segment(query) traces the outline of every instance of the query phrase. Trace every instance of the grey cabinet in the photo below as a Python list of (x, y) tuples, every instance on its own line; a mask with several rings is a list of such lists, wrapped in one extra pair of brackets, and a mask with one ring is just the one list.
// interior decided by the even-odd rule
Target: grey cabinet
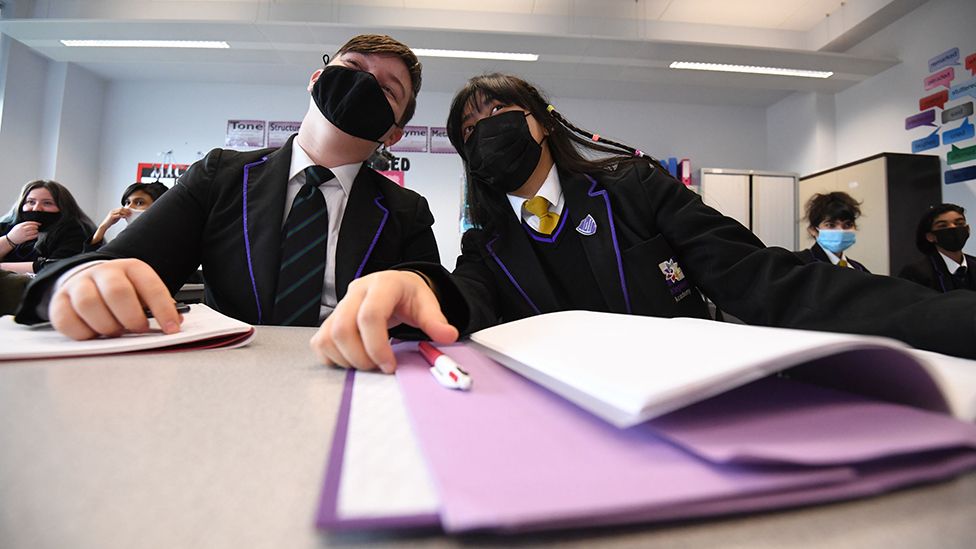
[(735, 219), (752, 231), (768, 246), (777, 246), (792, 250), (796, 247), (796, 212), (795, 208), (796, 174), (706, 168), (701, 171), (701, 193), (704, 203)]

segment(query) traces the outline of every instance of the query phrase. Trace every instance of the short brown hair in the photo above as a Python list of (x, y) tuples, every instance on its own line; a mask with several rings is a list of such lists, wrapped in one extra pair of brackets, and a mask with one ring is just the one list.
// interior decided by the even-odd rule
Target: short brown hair
[(403, 62), (407, 69), (411, 80), (412, 93), (408, 101), (403, 115), (397, 125), (403, 127), (413, 117), (416, 107), (416, 98), (421, 88), (422, 82), (422, 65), (411, 49), (404, 44), (387, 35), (369, 34), (362, 34), (352, 38), (343, 45), (336, 53), (337, 57), (347, 52), (366, 54), (382, 54), (396, 56)]
[(818, 193), (813, 195), (806, 204), (806, 214), (810, 228), (817, 228), (824, 221), (836, 221), (856, 223), (856, 219), (861, 216), (860, 203), (851, 196), (844, 192), (836, 191), (823, 194)]

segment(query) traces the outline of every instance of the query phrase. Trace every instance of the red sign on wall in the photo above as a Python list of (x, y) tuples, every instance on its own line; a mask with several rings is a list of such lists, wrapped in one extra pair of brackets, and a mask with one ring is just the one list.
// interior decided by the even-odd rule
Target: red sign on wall
[(170, 187), (174, 185), (179, 177), (189, 168), (189, 164), (163, 163), (139, 163), (137, 169), (136, 182), (145, 183), (160, 182)]

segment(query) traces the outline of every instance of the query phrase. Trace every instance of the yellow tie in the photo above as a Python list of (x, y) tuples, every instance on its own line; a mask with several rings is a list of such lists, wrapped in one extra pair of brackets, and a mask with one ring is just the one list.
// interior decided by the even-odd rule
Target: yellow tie
[(539, 219), (539, 232), (545, 234), (551, 234), (558, 224), (559, 218), (558, 214), (549, 211), (550, 202), (545, 197), (537, 196), (525, 201), (524, 208)]
[(837, 266), (844, 268), (848, 267), (848, 262), (844, 259), (842, 258), (838, 261)]

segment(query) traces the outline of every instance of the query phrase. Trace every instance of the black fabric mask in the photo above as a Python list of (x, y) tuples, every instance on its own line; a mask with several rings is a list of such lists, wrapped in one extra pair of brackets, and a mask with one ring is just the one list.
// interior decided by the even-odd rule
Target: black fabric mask
[(519, 111), (510, 111), (482, 119), (476, 124), (472, 133), (464, 144), (464, 148), (469, 170), (472, 180), (503, 193), (510, 193), (516, 190), (526, 182), (537, 166), (541, 157), (542, 147), (531, 134), (526, 118), (530, 113)]
[(44, 231), (49, 230), (61, 217), (61, 212), (31, 211), (20, 211), (20, 221), (33, 221), (40, 223), (39, 231)]
[(368, 72), (337, 65), (326, 66), (318, 79), (313, 86), (312, 97), (323, 116), (343, 132), (364, 139), (378, 142), (396, 122), (393, 110), (376, 78)]
[(936, 238), (938, 246), (948, 251), (955, 252), (960, 251), (964, 246), (967, 241), (970, 234), (970, 230), (968, 225), (960, 227), (954, 227), (930, 231)]

